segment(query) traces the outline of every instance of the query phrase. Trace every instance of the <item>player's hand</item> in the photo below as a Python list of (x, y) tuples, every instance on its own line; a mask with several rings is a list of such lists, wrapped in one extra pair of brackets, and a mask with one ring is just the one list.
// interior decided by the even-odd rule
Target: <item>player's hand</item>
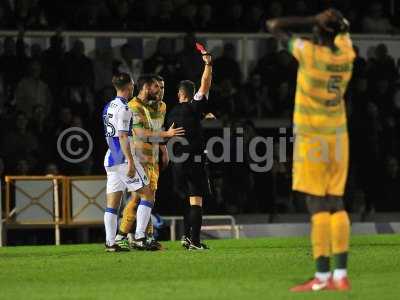
[(133, 160), (129, 160), (128, 163), (128, 170), (127, 175), (130, 179), (131, 178), (135, 177), (136, 173), (135, 165)]
[(168, 128), (167, 135), (168, 137), (181, 136), (185, 135), (185, 129), (183, 127), (175, 128), (174, 129), (175, 124), (173, 123), (169, 129)]
[(328, 9), (320, 13), (315, 16), (316, 22), (320, 27), (329, 32), (333, 32), (333, 29), (328, 26), (329, 23), (336, 22), (339, 20), (339, 17), (336, 11), (332, 9)]

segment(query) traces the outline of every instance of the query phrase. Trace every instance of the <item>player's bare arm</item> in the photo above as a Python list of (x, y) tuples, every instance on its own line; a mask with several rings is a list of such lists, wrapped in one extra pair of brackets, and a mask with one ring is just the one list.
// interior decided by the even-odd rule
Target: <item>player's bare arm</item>
[(169, 162), (169, 157), (166, 145), (160, 145), (159, 147), (161, 154), (161, 168), (162, 170), (166, 168), (168, 166)]
[(144, 139), (159, 138), (163, 139), (164, 138), (171, 138), (177, 136), (182, 136), (185, 134), (185, 130), (181, 127), (177, 128), (176, 129), (174, 124), (172, 124), (168, 130), (164, 131), (156, 131), (140, 128), (134, 128), (133, 130), (136, 136), (137, 136)]
[(121, 147), (122, 150), (124, 155), (127, 160), (128, 164), (128, 171), (127, 176), (130, 177), (134, 177), (136, 172), (133, 157), (131, 151), (129, 139), (128, 132), (119, 131), (118, 135)]

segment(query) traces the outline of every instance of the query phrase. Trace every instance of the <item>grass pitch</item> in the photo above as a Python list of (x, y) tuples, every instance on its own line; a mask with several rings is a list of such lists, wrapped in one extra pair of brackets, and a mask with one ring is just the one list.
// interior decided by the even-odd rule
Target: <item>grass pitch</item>
[(258, 299), (400, 299), (400, 236), (388, 235), (384, 236), (353, 236), (349, 268), (354, 290), (348, 293), (326, 292), (295, 294), (288, 291), (290, 287), (303, 281), (314, 273), (308, 238), (276, 238), (208, 241), (213, 250), (205, 252), (190, 252), (182, 250), (178, 243), (163, 243), (169, 249), (159, 252), (105, 253), (102, 245), (45, 246), (0, 248), (0, 299), (136, 299), (140, 300), (145, 299), (191, 299), (244, 299), (249, 300)]

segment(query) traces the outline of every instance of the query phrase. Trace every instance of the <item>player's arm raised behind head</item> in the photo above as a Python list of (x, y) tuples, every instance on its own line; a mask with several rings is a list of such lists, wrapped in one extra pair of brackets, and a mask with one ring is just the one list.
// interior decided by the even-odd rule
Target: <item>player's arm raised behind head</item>
[(317, 23), (314, 16), (309, 17), (291, 17), (271, 19), (266, 21), (266, 26), (270, 33), (276, 38), (281, 41), (282, 45), (286, 48), (289, 46), (289, 42), (292, 36), (289, 29), (301, 26), (311, 26)]
[(291, 17), (271, 19), (266, 21), (266, 26), (269, 31), (273, 35), (282, 42), (283, 46), (288, 47), (291, 38), (290, 29), (295, 28), (307, 26), (311, 29), (313, 25), (317, 25), (328, 32), (332, 32), (334, 30), (329, 26), (333, 22), (337, 22), (341, 15), (338, 11), (332, 9), (328, 9), (318, 14), (310, 16), (304, 17)]

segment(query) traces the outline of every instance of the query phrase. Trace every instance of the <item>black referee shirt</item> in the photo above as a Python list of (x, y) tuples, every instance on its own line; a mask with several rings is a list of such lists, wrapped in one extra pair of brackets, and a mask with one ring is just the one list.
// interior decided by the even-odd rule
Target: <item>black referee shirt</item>
[(180, 103), (173, 108), (168, 115), (166, 125), (168, 129), (174, 122), (176, 128), (182, 127), (185, 129), (185, 133), (184, 137), (189, 145), (183, 145), (177, 141), (174, 145), (173, 150), (175, 155), (179, 156), (185, 153), (194, 155), (203, 153), (205, 146), (201, 121), (206, 111), (207, 101), (207, 96), (196, 93), (192, 101)]

